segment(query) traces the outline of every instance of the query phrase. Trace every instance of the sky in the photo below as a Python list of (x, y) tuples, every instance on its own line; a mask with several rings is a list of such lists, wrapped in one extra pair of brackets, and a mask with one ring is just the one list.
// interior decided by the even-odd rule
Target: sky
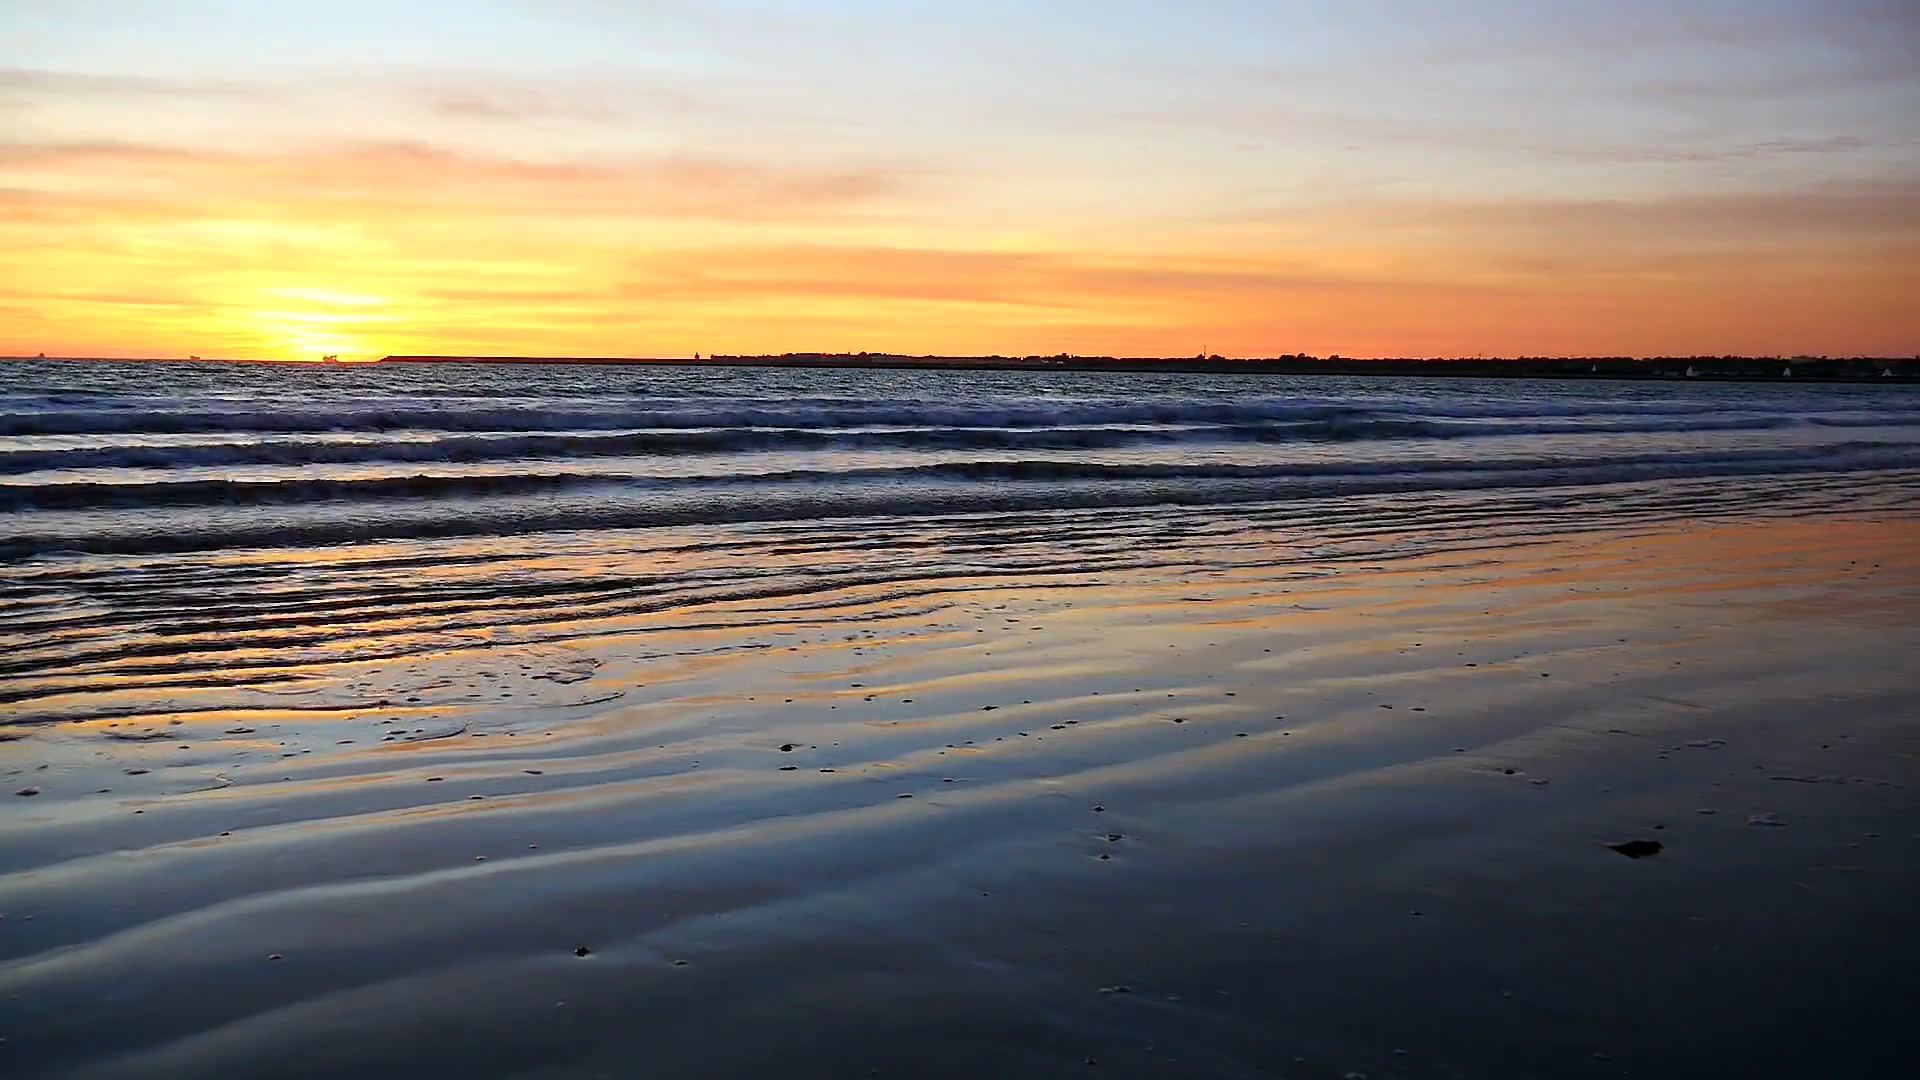
[(1920, 2), (1913, 0), (979, 0), (617, 2), (613, 0), (5, 0), (0, 3), (0, 354), (368, 359), (389, 353), (672, 356), (805, 350), (1009, 355), (1920, 355)]

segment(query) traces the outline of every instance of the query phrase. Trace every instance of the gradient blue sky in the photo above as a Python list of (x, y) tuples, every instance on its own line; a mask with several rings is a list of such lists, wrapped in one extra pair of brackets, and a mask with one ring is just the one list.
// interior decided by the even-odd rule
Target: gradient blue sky
[(377, 355), (386, 351), (676, 353), (802, 349), (1407, 354), (1682, 352), (1920, 353), (1920, 5), (1909, 0), (1299, 2), (1080, 3), (142, 2), (12, 0), (0, 9), (0, 240), (17, 255), (0, 268), (0, 351)]

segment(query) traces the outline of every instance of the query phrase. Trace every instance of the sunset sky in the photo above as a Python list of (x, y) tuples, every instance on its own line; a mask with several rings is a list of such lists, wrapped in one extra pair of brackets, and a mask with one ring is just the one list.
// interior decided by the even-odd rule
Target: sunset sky
[(0, 18), (0, 354), (369, 358), (392, 352), (636, 355), (823, 350), (1016, 353), (1445, 355), (1719, 353), (1920, 354), (1920, 4), (1910, 0), (1224, 0), (1059, 2), (466, 0), (296, 1), (5, 0)]

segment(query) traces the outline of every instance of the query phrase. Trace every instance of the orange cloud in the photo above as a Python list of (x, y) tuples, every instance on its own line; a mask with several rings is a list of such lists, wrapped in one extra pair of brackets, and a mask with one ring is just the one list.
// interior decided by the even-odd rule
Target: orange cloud
[[(95, 142), (0, 144), (0, 169), (50, 179), (62, 188), (78, 181), (106, 181), (126, 190), (159, 194), (189, 204), (236, 199), (313, 210), (327, 202), (428, 214), (483, 210), (519, 210), (544, 216), (611, 214), (628, 216), (713, 217), (757, 220), (849, 210), (906, 192), (920, 175), (904, 169), (875, 166), (842, 167), (776, 164), (718, 157), (675, 155), (593, 162), (545, 162), (482, 156), (411, 142), (365, 143), (286, 152), (248, 153), (99, 141)], [(39, 193), (44, 203), (58, 202), (59, 187)]]
[[(189, 148), (107, 141), (0, 144), (0, 237), (13, 257), (0, 266), (0, 352), (366, 357), (398, 352), (634, 355), (860, 349), (924, 352), (1272, 353), (1413, 354), (1729, 352), (1914, 352), (1920, 349), (1920, 182), (1830, 184), (1798, 191), (1605, 200), (1335, 200), (1252, 211), (1100, 222), (1066, 243), (1044, 217), (1011, 218), (950, 175), (885, 165), (783, 162), (672, 154), (587, 160), (531, 160), (402, 141), (259, 150)], [(1016, 244), (981, 222), (1025, 225)]]

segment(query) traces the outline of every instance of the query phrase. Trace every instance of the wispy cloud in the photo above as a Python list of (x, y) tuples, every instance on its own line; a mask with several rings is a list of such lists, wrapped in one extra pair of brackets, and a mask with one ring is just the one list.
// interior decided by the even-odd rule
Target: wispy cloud
[(1416, 59), (1441, 63), (1483, 64), (1527, 57), (1610, 59), (1678, 55), (1699, 59), (1716, 50), (1772, 54), (1807, 46), (1868, 56), (1916, 56), (1913, 45), (1920, 40), (1920, 14), (1909, 0), (1791, 0), (1762, 4), (1739, 0), (1699, 0), (1681, 5), (1667, 0), (1613, 0), (1599, 4), (1542, 3), (1498, 4), (1499, 16), (1453, 20), (1455, 35), (1416, 54)]
[(210, 164), (234, 156), (224, 153), (105, 140), (68, 142), (26, 142), (0, 143), (0, 168), (35, 169), (83, 169), (97, 166)]
[(427, 216), (494, 210), (558, 217), (592, 215), (772, 220), (858, 213), (921, 186), (927, 172), (892, 165), (794, 163), (692, 155), (627, 156), (586, 161), (538, 160), (474, 154), (418, 142), (353, 143), (275, 151), (249, 151), (95, 141), (0, 144), (0, 169), (22, 179), (32, 177), (56, 186), (40, 198), (45, 207), (59, 204), (58, 185), (81, 175), (98, 182), (124, 179), (126, 197), (144, 193), (179, 203), (222, 201), (239, 208), (251, 203), (319, 209), (315, 204), (410, 211)]
[(1785, 135), (1739, 141), (1712, 134), (1688, 138), (1670, 134), (1626, 140), (1617, 136), (1571, 133), (1556, 137), (1507, 125), (1441, 116), (1319, 108), (1255, 100), (1203, 103), (1139, 114), (1134, 118), (1176, 128), (1209, 127), (1244, 135), (1354, 148), (1400, 147), (1487, 158), (1491, 156), (1579, 161), (1696, 164), (1760, 161), (1770, 158), (1845, 154), (1878, 149), (1920, 151), (1920, 139), (1879, 139), (1848, 133)]
[(1767, 65), (1761, 70), (1723, 72), (1712, 76), (1693, 74), (1646, 79), (1630, 85), (1631, 94), (1656, 102), (1750, 101), (1810, 98), (1906, 85), (1920, 85), (1920, 41), (1913, 52), (1878, 49), (1867, 55), (1852, 53), (1814, 63), (1792, 61)]
[(1703, 163), (1751, 161), (1774, 157), (1845, 154), (1878, 148), (1920, 148), (1920, 139), (1903, 143), (1877, 142), (1853, 135), (1831, 135), (1814, 137), (1779, 137), (1733, 145), (1684, 147), (1660, 146), (1583, 146), (1567, 145), (1538, 148), (1543, 152), (1563, 157), (1605, 161), (1673, 163)]
[(1869, 243), (1920, 242), (1920, 174), (1867, 182), (1833, 183), (1794, 190), (1723, 193), (1687, 193), (1635, 199), (1513, 199), (1481, 202), (1441, 201), (1381, 209), (1382, 220), (1458, 229), (1489, 239), (1502, 235), (1544, 250), (1579, 244), (1583, 250), (1616, 250), (1623, 247), (1696, 250), (1710, 252), (1813, 244), (1831, 256)]
[(213, 82), (194, 82), (125, 74), (59, 71), (16, 67), (0, 68), (0, 97), (155, 96), (192, 97), (236, 96), (248, 92), (248, 88), (238, 84)]
[(725, 111), (715, 99), (664, 79), (628, 73), (616, 78), (550, 80), (544, 83), (499, 78), (448, 78), (419, 89), (431, 110), (440, 117), (460, 121), (513, 123), (555, 121), (609, 123), (666, 116), (679, 117), (709, 116)]
[(1343, 271), (1305, 259), (1268, 259), (1047, 252), (1005, 252), (959, 249), (813, 245), (785, 245), (663, 251), (636, 261), (617, 295), (640, 299), (788, 298), (825, 297), (853, 300), (919, 301), (1048, 309), (1091, 315), (1141, 301), (1157, 302), (1170, 312), (1191, 312), (1197, 307), (1237, 309), (1251, 302), (1276, 302), (1330, 295), (1470, 296), (1485, 292), (1482, 286), (1413, 273)]

